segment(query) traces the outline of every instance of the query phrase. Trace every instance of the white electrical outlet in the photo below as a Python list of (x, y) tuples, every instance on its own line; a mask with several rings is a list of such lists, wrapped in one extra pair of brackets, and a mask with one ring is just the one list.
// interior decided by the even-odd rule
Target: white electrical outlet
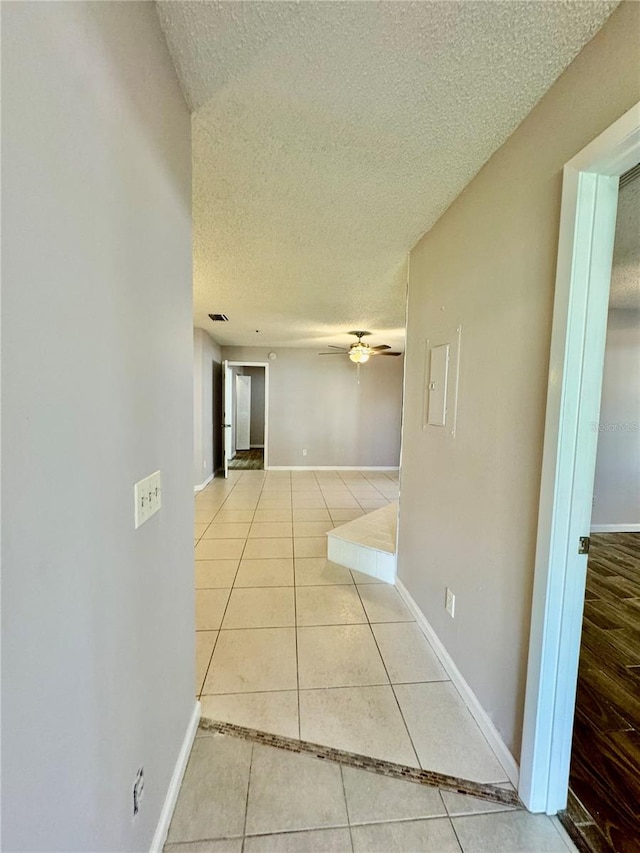
[(446, 595), (445, 606), (447, 611), (453, 619), (455, 616), (455, 594), (448, 588), (446, 588)]
[(139, 527), (161, 508), (161, 475), (159, 470), (134, 485), (134, 518), (135, 530)]
[(307, 450), (305, 447), (302, 451), (302, 455), (305, 456), (307, 456)]

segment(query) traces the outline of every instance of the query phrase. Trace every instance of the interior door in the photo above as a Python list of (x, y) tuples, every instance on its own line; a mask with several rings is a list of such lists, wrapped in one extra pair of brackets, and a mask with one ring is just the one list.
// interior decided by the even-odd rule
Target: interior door
[(228, 479), (229, 471), (229, 462), (232, 456), (233, 413), (233, 395), (232, 390), (233, 372), (230, 368), (227, 359), (222, 362), (222, 391), (222, 407), (223, 417), (222, 421), (223, 435), (223, 463), (224, 477)]
[(250, 450), (250, 445), (251, 396), (251, 377), (244, 375), (236, 375), (236, 450)]

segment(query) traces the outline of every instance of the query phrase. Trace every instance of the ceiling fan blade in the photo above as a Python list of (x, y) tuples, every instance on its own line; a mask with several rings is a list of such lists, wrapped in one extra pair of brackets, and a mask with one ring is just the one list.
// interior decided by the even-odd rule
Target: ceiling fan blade
[(391, 346), (385, 345), (379, 345), (377, 346), (369, 348), (373, 351), (376, 351), (389, 350)]
[(341, 352), (324, 352), (318, 353), (318, 355), (323, 356), (327, 356), (332, 355), (330, 356), (341, 355), (348, 355), (348, 351), (343, 351)]
[(392, 351), (379, 351), (377, 352), (375, 351), (371, 353), (371, 355), (380, 356), (399, 356), (403, 354), (404, 353)]
[(348, 350), (348, 348), (336, 346), (334, 345), (328, 345), (327, 344), (328, 348), (342, 350), (340, 351), (347, 352)]

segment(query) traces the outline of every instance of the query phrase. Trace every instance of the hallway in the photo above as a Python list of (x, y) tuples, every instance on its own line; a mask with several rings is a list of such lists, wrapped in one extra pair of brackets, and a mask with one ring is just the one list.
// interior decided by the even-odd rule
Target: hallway
[(196, 561), (197, 692), (200, 696), (203, 718), (234, 723), (238, 725), (480, 783), (507, 783), (507, 776), (395, 587), (326, 560), (327, 530), (395, 500), (398, 492), (396, 472), (235, 472), (229, 480), (216, 479), (196, 497)]
[[(590, 295), (558, 254), (566, 238), (612, 217), (568, 217), (562, 187), (612, 201), (616, 177), (640, 162), (640, 83), (637, 66), (640, 2), (574, 2), (269, 3), (155, 2), (2, 3), (2, 529), (2, 851), (162, 851), (171, 826), (169, 853), (211, 853), (318, 849), (556, 851), (560, 835), (530, 833), (529, 826), (551, 824), (520, 811), (456, 815), (440, 792), (417, 798), (369, 770), (358, 784), (345, 756), (358, 748), (422, 783), (428, 766), (505, 786), (506, 777), (485, 736), (514, 780), (522, 757), (521, 798), (552, 811), (563, 806), (562, 756), (573, 688), (566, 690), (567, 666), (555, 667), (553, 692), (528, 677), (557, 652), (532, 626), (532, 590), (542, 590), (534, 562), (541, 512), (541, 469), (548, 421), (579, 397), (562, 394), (559, 410), (546, 390), (560, 389), (566, 370), (596, 350), (556, 347), (562, 293), (589, 319)], [(265, 365), (265, 434), (265, 471), (239, 470), (228, 482), (211, 481), (221, 462), (223, 361)], [(326, 530), (396, 500), (402, 458), (399, 586), (375, 582), (326, 562)], [(607, 170), (579, 178), (580, 153), (617, 135), (622, 120), (629, 143)], [(520, 749), (533, 716), (543, 754)], [(523, 713), (527, 694), (553, 697), (538, 715)], [(258, 730), (299, 744), (285, 749), (255, 739)], [(370, 332), (371, 351), (350, 348), (357, 330)], [(440, 667), (454, 678), (475, 716), (471, 720)], [(603, 624), (610, 606), (593, 601), (587, 610)], [(547, 626), (568, 650), (572, 636), (547, 619)], [(311, 737), (321, 741), (316, 757), (297, 754)], [(638, 743), (625, 729), (611, 740)], [(602, 278), (603, 254), (591, 254)], [(292, 835), (330, 831), (321, 839)]]

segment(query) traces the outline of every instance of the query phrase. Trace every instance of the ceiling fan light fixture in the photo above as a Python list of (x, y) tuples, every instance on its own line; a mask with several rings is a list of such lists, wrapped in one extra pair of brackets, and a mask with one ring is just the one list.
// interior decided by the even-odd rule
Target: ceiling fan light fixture
[(352, 362), (359, 364), (367, 362), (370, 356), (369, 347), (360, 343), (358, 343), (351, 347), (349, 353), (349, 357)]

